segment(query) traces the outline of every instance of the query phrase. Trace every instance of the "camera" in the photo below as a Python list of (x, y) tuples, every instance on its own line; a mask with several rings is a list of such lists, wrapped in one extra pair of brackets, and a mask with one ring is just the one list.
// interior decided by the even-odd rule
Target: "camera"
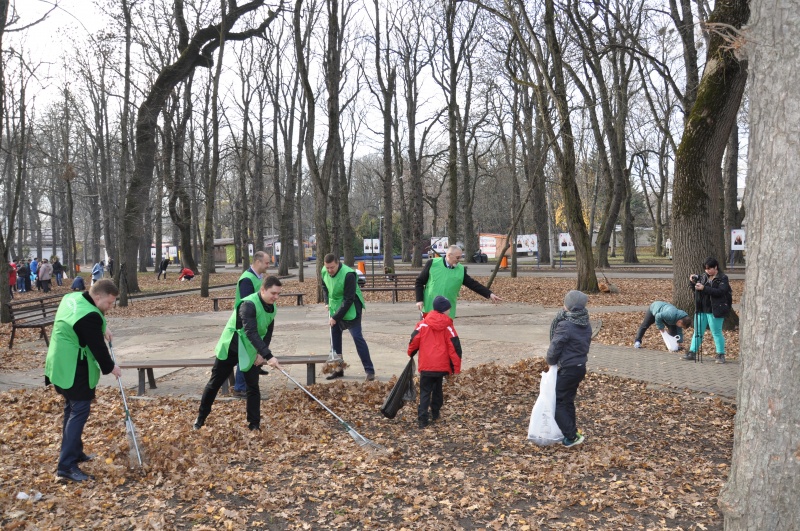
[(699, 275), (695, 274), (694, 274), (690, 276), (690, 280), (693, 282), (698, 282), (699, 278)]

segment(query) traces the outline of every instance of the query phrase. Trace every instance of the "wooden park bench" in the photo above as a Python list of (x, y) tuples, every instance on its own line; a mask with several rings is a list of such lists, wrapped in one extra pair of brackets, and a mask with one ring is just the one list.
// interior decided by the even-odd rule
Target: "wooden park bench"
[[(304, 293), (297, 292), (295, 293), (285, 293), (281, 292), (280, 295), (282, 297), (296, 297), (297, 305), (302, 307), (304, 304)], [(219, 311), (219, 301), (229, 300), (234, 301), (236, 297), (232, 296), (219, 296), (215, 297), (211, 297), (213, 304), (213, 311)]]
[(361, 288), (362, 292), (392, 292), (392, 303), (399, 301), (399, 292), (404, 291), (414, 291), (416, 279), (418, 275), (415, 273), (390, 273), (388, 274), (378, 274), (366, 276), (366, 282)]
[[(132, 360), (123, 361), (119, 363), (121, 369), (138, 369), (138, 396), (144, 396), (146, 392), (145, 381), (149, 382), (149, 389), (157, 389), (154, 374), (154, 369), (171, 368), (205, 367), (213, 367), (216, 357), (197, 359), (166, 359), (142, 360), (138, 361)], [(307, 385), (313, 385), (316, 380), (316, 363), (326, 363), (328, 355), (308, 355), (306, 356), (278, 356), (281, 365), (306, 364), (307, 368)], [(228, 392), (228, 385), (233, 386), (235, 381), (234, 370), (221, 389), (224, 394)]]
[(40, 338), (44, 339), (47, 346), (49, 346), (49, 339), (46, 330), (47, 327), (53, 325), (55, 317), (62, 295), (50, 295), (44, 297), (12, 301), (7, 304), (11, 314), (12, 322), (12, 329), (8, 346), (9, 349), (13, 348), (15, 334), (17, 329), (34, 328), (40, 328)]

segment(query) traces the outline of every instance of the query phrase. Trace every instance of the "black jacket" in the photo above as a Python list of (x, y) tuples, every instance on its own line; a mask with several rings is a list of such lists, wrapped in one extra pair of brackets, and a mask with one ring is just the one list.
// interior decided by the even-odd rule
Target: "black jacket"
[(718, 318), (725, 317), (729, 312), (731, 308), (729, 295), (731, 290), (728, 278), (725, 274), (718, 274), (714, 279), (709, 281), (708, 275), (704, 273), (698, 276), (698, 282), (704, 284), (704, 289), (701, 291), (696, 290), (695, 283), (690, 282), (691, 289), (695, 291), (695, 295), (696, 311), (703, 313), (710, 313)]

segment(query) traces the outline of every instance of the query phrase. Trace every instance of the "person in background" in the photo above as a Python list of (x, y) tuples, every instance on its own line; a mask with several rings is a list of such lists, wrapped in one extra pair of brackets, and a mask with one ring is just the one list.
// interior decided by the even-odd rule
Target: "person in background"
[(563, 445), (569, 447), (581, 444), (584, 440), (584, 435), (576, 429), (575, 399), (579, 385), (585, 377), (592, 332), (588, 312), (585, 308), (588, 301), (587, 295), (577, 290), (572, 290), (564, 298), (564, 309), (559, 312), (551, 324), (550, 334), (551, 342), (546, 357), (548, 365), (558, 365), (556, 392), (555, 421), (564, 435)]
[(42, 262), (39, 267), (39, 282), (41, 286), (44, 293), (49, 293), (51, 288), (52, 276), (53, 269), (51, 263), (50, 265), (47, 259), (42, 259)]
[(25, 292), (29, 290), (30, 280), (30, 272), (27, 264), (24, 259), (18, 261), (17, 268), (17, 276), (18, 292)]
[(119, 292), (112, 280), (100, 280), (91, 287), (90, 292), (71, 293), (64, 296), (57, 310), (45, 366), (45, 385), (52, 385), (65, 399), (62, 429), (62, 440), (56, 474), (57, 478), (78, 482), (86, 481), (94, 478), (80, 469), (79, 464), (92, 460), (95, 456), (85, 453), (82, 438), (83, 430), (90, 413), (90, 408), (101, 373), (121, 377), (121, 369), (112, 359), (105, 341), (112, 341), (112, 334), (107, 328), (105, 314), (113, 305)]
[(158, 273), (157, 280), (160, 280), (161, 275), (163, 274), (166, 281), (167, 269), (171, 262), (170, 256), (165, 256), (159, 265), (159, 269)]
[(32, 279), (35, 275), (31, 270), (31, 265), (32, 261), (28, 258), (27, 262), (25, 278), (25, 291), (29, 292), (32, 291)]
[(262, 282), (259, 291), (242, 299), (234, 309), (215, 348), (216, 356), (210, 379), (204, 389), (199, 406), (198, 415), (193, 425), (194, 430), (198, 430), (203, 427), (220, 388), (230, 375), (238, 363), (245, 376), (247, 387), (246, 416), (249, 431), (260, 431), (261, 405), (258, 367), (265, 363), (276, 369), (282, 368), (277, 358), (273, 357), (269, 347), (273, 333), (275, 319), (277, 311), (276, 303), (280, 295), (282, 284), (276, 276), (269, 276)]
[(101, 260), (94, 265), (91, 272), (91, 283), (92, 285), (103, 277), (104, 266), (104, 262)]
[[(268, 258), (266, 253), (262, 251), (257, 251), (253, 256), (253, 262), (250, 268), (243, 272), (238, 281), (236, 291), (234, 306), (238, 306), (241, 300), (248, 296), (258, 292), (264, 275), (268, 267)], [(231, 395), (241, 398), (246, 398), (246, 384), (244, 375), (237, 364), (235, 382)], [(263, 375), (269, 374), (263, 368), (258, 367), (259, 373)]]
[[(448, 299), (440, 295), (433, 300), (433, 311), (429, 312), (413, 331), (407, 352), (411, 357), (419, 351), (418, 368), (420, 375), (420, 400), (418, 408), (418, 427), (424, 429), (432, 422), (438, 421), (444, 401), (442, 388), (444, 376), (452, 374), (459, 374), (461, 369), (462, 350), (459, 339), (452, 320), (447, 314), (451, 306)], [(428, 412), (430, 406), (430, 418)]]
[(71, 285), (71, 291), (85, 291), (86, 289), (84, 280), (82, 276), (76, 275)]
[(108, 263), (107, 266), (107, 270), (109, 274), (109, 275), (112, 279), (114, 275), (114, 262), (113, 258), (109, 257)]
[(650, 306), (637, 332), (634, 344), (634, 348), (641, 348), (641, 343), (645, 334), (649, 327), (655, 324), (659, 331), (663, 331), (666, 327), (670, 335), (678, 337), (679, 350), (683, 340), (683, 329), (691, 326), (692, 320), (687, 313), (671, 304), (663, 301), (655, 301)]
[(689, 361), (696, 360), (696, 353), (701, 346), (706, 329), (710, 328), (716, 351), (716, 363), (725, 364), (725, 338), (722, 331), (723, 322), (725, 317), (731, 309), (731, 290), (728, 277), (719, 271), (719, 263), (715, 258), (709, 257), (704, 261), (704, 273), (697, 275), (691, 275), (689, 287), (695, 292), (695, 326), (690, 349), (682, 359)]
[(455, 319), (458, 294), (462, 285), (495, 303), (503, 300), (467, 274), (464, 266), (460, 262), (462, 251), (457, 245), (451, 245), (447, 250), (445, 257), (434, 258), (428, 261), (415, 282), (416, 305), (419, 310), (424, 313), (431, 311), (433, 301), (437, 295), (442, 295), (451, 302), (450, 317)]
[(35, 257), (29, 264), (30, 270), (30, 274), (32, 278), (32, 282), (35, 282), (36, 290), (41, 290), (41, 286), (38, 278), (39, 258)]
[[(373, 381), (375, 377), (375, 370), (370, 355), (368, 346), (363, 336), (361, 320), (365, 307), (364, 299), (360, 288), (357, 282), (357, 276), (354, 270), (346, 265), (340, 263), (338, 258), (334, 254), (330, 253), (324, 256), (324, 267), (321, 272), (323, 283), (322, 289), (325, 302), (329, 312), (329, 325), (331, 329), (331, 338), (332, 348), (338, 355), (342, 357), (342, 340), (343, 330), (349, 331), (366, 374), (366, 381)], [(331, 380), (344, 377), (344, 361), (338, 363), (336, 368), (326, 379)]]
[(187, 268), (183, 268), (180, 273), (180, 276), (178, 277), (178, 281), (190, 281), (194, 278), (195, 274), (192, 270)]
[(60, 261), (58, 256), (52, 256), (52, 263), (53, 273), (55, 277), (57, 286), (62, 286), (64, 273), (63, 265)]

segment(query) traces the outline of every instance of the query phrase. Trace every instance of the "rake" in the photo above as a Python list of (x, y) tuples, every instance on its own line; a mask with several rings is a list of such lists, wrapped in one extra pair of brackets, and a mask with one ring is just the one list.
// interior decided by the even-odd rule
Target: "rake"
[(386, 448), (368, 439), (359, 433), (351, 426), (330, 409), (281, 367), (280, 371), (298, 387), (338, 420), (342, 426), (359, 446), (373, 453), (388, 452)]
[[(128, 405), (121, 378), (117, 378), (124, 408), (126, 432), (129, 445), (129, 462), (132, 467), (138, 466), (142, 467), (144, 463), (143, 454), (136, 433)], [(109, 349), (113, 360), (116, 365), (116, 360), (111, 342), (109, 342)]]

